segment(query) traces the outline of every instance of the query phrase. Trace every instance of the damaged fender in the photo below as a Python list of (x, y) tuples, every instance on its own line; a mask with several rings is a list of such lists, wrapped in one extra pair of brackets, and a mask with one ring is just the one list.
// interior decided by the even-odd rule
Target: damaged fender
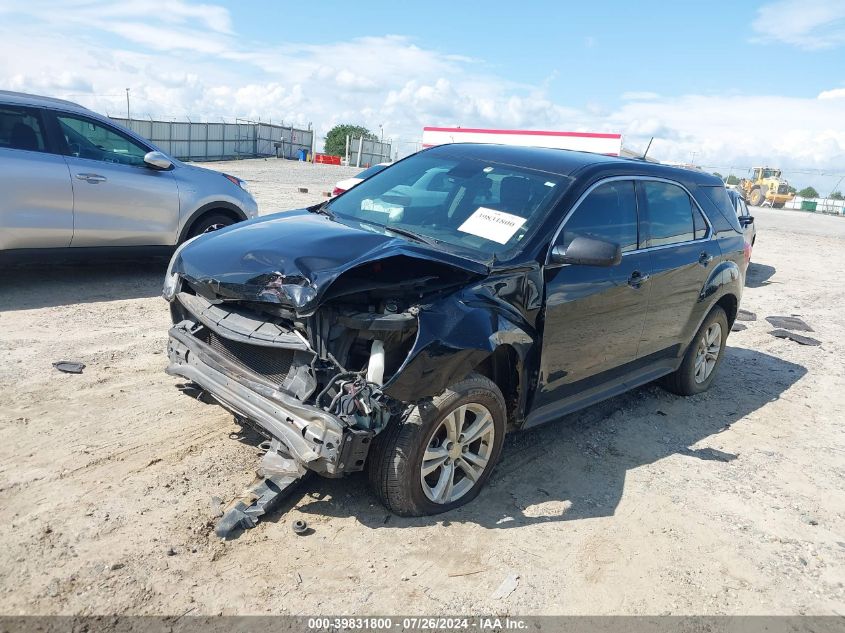
[(517, 318), (509, 312), (489, 304), (496, 299), (472, 296), (472, 290), (447, 297), (429, 306), (421, 306), (417, 338), (404, 363), (384, 387), (384, 394), (404, 402), (413, 402), (442, 393), (447, 387), (465, 377), (501, 346), (506, 345), (514, 350), (519, 361), (514, 369), (522, 385), (525, 362), (534, 343), (533, 330), (524, 323), (516, 324)]

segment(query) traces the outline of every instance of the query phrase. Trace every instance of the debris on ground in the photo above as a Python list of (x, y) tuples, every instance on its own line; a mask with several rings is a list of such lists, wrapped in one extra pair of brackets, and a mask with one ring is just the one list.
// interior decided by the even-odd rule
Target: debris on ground
[(215, 528), (215, 535), (225, 539), (238, 531), (255, 527), (261, 517), (273, 508), (300, 480), (306, 472), (302, 465), (292, 458), (286, 456), (281, 453), (281, 443), (274, 439), (271, 446), (262, 459), (254, 481), (243, 493), (232, 500), (224, 510)]
[(772, 326), (789, 330), (813, 332), (813, 328), (800, 318), (792, 316), (770, 316), (765, 318)]
[(86, 365), (80, 362), (60, 360), (52, 363), (52, 366), (64, 373), (81, 374)]
[(501, 600), (509, 596), (517, 587), (520, 576), (517, 574), (509, 574), (503, 581), (497, 589), (492, 593), (491, 598), (495, 600)]
[(743, 309), (739, 309), (735, 320), (744, 321), (756, 321), (757, 317), (756, 313)]
[(771, 335), (780, 338), (789, 339), (802, 345), (815, 346), (821, 345), (821, 342), (816, 339), (791, 332), (784, 329), (777, 329), (770, 332)]
[(308, 191), (309, 191), (307, 187), (298, 187), (298, 192), (301, 193), (308, 193)]
[(731, 328), (731, 331), (735, 332), (742, 331), (747, 329), (747, 326), (743, 324), (735, 321)]
[(299, 535), (304, 535), (310, 531), (305, 520), (295, 520), (292, 524), (292, 528), (295, 533)]

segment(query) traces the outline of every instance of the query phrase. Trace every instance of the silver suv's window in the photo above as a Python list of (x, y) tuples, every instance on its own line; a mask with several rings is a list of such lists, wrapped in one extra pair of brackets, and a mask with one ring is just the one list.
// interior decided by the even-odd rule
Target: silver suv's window
[(136, 166), (144, 165), (143, 157), (148, 152), (146, 148), (124, 136), (113, 129), (89, 119), (61, 114), (57, 118), (65, 138), (69, 152), (73, 155), (82, 158)]
[(612, 181), (600, 185), (587, 195), (567, 220), (556, 243), (566, 248), (576, 237), (584, 236), (619, 244), (623, 252), (636, 250), (638, 241), (636, 200), (633, 181)]
[(31, 151), (45, 151), (45, 143), (44, 136), (39, 119), (34, 113), (26, 109), (0, 105), (0, 148), (4, 148)]
[(649, 227), (649, 235), (645, 246), (652, 247), (680, 243), (702, 238), (706, 235), (706, 225), (705, 221), (685, 190), (678, 186), (670, 183), (654, 181), (641, 181), (646, 204)]

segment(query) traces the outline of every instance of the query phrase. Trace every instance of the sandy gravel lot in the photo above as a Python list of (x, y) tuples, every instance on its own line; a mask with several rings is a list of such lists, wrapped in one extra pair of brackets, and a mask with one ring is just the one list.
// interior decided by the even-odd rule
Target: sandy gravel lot
[[(211, 496), (229, 498), (249, 482), (257, 460), (256, 437), (244, 435), (221, 408), (187, 398), (164, 372), (168, 311), (159, 294), (163, 262), (27, 266), (0, 274), (0, 570), (0, 612), (7, 614), (263, 614), (507, 613), (516, 614), (845, 614), (845, 339), (845, 234), (845, 219), (801, 214), (785, 223), (777, 211), (760, 211), (758, 240), (742, 306), (759, 317), (730, 337), (727, 359), (711, 392), (685, 400), (650, 385), (538, 429), (510, 437), (490, 485), (469, 507), (433, 518), (403, 519), (389, 515), (370, 492), (362, 475), (333, 482), (314, 477), (305, 481), (282, 509), (234, 542), (221, 542), (212, 534)], [(308, 204), (353, 170), (269, 160), (216, 165), (249, 181), (264, 212)], [(770, 336), (765, 316), (799, 314), (815, 328), (821, 347), (806, 347)], [(88, 366), (82, 375), (63, 375), (50, 366), (58, 359), (80, 360)], [(517, 587), (506, 597), (492, 597), (504, 578), (518, 574)], [(289, 526), (294, 519), (306, 518), (315, 533), (299, 538)]]

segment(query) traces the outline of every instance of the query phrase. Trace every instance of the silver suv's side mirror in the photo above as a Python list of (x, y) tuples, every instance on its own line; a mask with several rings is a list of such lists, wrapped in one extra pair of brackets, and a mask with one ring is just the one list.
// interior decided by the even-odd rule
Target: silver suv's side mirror
[(574, 238), (567, 248), (559, 245), (553, 247), (550, 256), (550, 264), (571, 264), (608, 267), (618, 265), (621, 261), (621, 245), (601, 240), (580, 236)]
[(155, 151), (150, 151), (144, 157), (144, 162), (150, 167), (159, 170), (167, 170), (172, 166), (172, 162), (166, 155), (161, 152)]

